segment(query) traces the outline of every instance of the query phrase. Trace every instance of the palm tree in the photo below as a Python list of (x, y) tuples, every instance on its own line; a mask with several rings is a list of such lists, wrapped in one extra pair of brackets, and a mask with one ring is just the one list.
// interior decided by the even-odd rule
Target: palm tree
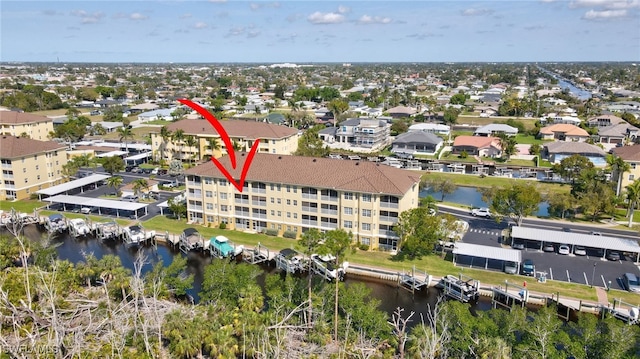
[(215, 151), (217, 151), (221, 150), (221, 146), (220, 143), (217, 138), (213, 137), (215, 138), (209, 138), (208, 140), (208, 144), (209, 148), (211, 151), (211, 157), (215, 157)]
[(514, 137), (508, 135), (504, 133), (499, 133), (499, 141), (503, 155), (506, 161), (509, 161), (511, 156), (516, 153), (517, 149), (516, 147), (517, 143)]
[(160, 130), (160, 136), (162, 140), (162, 142), (160, 148), (160, 153), (161, 159), (164, 159), (167, 145), (167, 141), (171, 138), (172, 134), (170, 130), (166, 126), (162, 126)]
[(182, 161), (182, 151), (183, 141), (185, 137), (184, 130), (181, 129), (177, 129), (172, 135), (172, 139), (174, 142), (178, 142), (180, 147), (179, 156)]
[(125, 151), (128, 152), (128, 144), (127, 140), (129, 139), (133, 139), (134, 136), (132, 130), (128, 126), (124, 126), (119, 128), (118, 127), (117, 133), (118, 131), (119, 139), (120, 143), (124, 142), (125, 144)]
[(334, 127), (336, 126), (339, 121), (339, 119), (340, 115), (347, 111), (349, 109), (349, 105), (348, 104), (345, 100), (341, 99), (334, 99), (329, 103), (327, 107), (332, 113), (334, 117)]
[[(190, 135), (189, 135), (185, 137), (185, 145), (188, 147), (189, 151), (190, 153), (192, 148), (197, 146), (198, 142), (194, 136)], [(199, 151), (197, 150), (200, 148), (196, 148), (196, 153), (190, 156), (190, 160), (194, 158), (193, 157), (197, 155)]]
[(116, 192), (119, 187), (123, 182), (123, 178), (119, 176), (113, 176), (106, 179), (106, 183), (108, 187), (113, 187)]
[(628, 211), (628, 227), (632, 227), (634, 212), (636, 206), (640, 200), (640, 179), (638, 179), (629, 185), (625, 187), (627, 191)]
[(141, 178), (134, 181), (133, 182), (133, 188), (134, 192), (136, 195), (140, 195), (143, 189), (147, 189), (149, 186), (147, 179)]
[(622, 158), (612, 154), (608, 154), (606, 157), (607, 166), (607, 170), (616, 176), (616, 195), (620, 195), (623, 175), (631, 169), (629, 163), (625, 162)]

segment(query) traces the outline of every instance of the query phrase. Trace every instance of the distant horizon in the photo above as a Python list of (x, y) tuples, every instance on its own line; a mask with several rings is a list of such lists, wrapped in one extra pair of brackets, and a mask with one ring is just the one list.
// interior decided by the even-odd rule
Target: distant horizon
[(453, 65), (458, 64), (552, 64), (556, 63), (569, 64), (586, 64), (609, 63), (628, 64), (634, 66), (638, 66), (640, 60), (609, 61), (605, 60), (600, 61), (596, 60), (584, 61), (553, 61), (548, 61), (428, 61), (421, 62), (413, 61), (389, 61), (383, 62), (379, 61), (365, 62), (352, 62), (346, 61), (324, 62), (297, 62), (293, 61), (271, 62), (267, 61), (263, 62), (144, 62), (122, 61), (107, 62), (91, 61), (62, 61), (58, 62), (46, 61), (0, 61), (0, 65), (23, 64), (58, 64), (62, 65), (75, 64), (116, 65), (120, 64), (161, 65), (171, 65), (175, 64), (190, 65), (203, 65), (212, 64), (233, 65), (237, 64), (244, 65), (267, 65), (283, 64), (306, 65), (362, 65), (385, 64), (417, 64), (449, 64)]
[(160, 0), (138, 1), (76, 0), (31, 1), (3, 0), (0, 15), (0, 61), (32, 63), (299, 63), (478, 63), (585, 62), (640, 62), (640, 0), (532, 0), (528, 1), (498, 0), (474, 2), (465, 0), (361, 1), (308, 1)]

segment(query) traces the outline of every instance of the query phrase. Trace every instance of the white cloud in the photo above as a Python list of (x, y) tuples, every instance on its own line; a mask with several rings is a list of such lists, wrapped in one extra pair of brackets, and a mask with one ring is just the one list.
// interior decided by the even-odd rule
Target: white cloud
[(625, 17), (629, 14), (627, 10), (623, 9), (624, 10), (604, 10), (602, 11), (590, 10), (583, 15), (583, 19), (590, 20), (606, 20), (620, 18)]
[(83, 10), (72, 10), (71, 15), (82, 18), (81, 19), (81, 23), (84, 24), (93, 24), (99, 22), (103, 17), (104, 19), (105, 15), (103, 12), (99, 12), (89, 13), (87, 11)]
[(338, 13), (343, 14), (349, 13), (351, 10), (350, 8), (346, 6), (341, 5), (339, 6), (338, 7)]
[(623, 9), (640, 8), (640, 0), (573, 0), (569, 5), (570, 8), (576, 8), (587, 7), (594, 8), (601, 7), (605, 9)]
[(334, 24), (341, 23), (345, 21), (344, 15), (337, 13), (327, 13), (315, 12), (308, 16), (307, 20), (313, 24)]
[(197, 22), (192, 26), (196, 29), (204, 29), (208, 27), (208, 24), (204, 22)]
[(363, 15), (358, 21), (358, 23), (363, 24), (388, 24), (392, 22), (392, 21), (389, 17), (371, 16), (367, 15)]
[(481, 8), (481, 9), (470, 8), (462, 11), (462, 15), (465, 16), (478, 16), (489, 15), (493, 13), (493, 10)]
[(130, 19), (136, 21), (140, 20), (144, 20), (148, 18), (148, 16), (138, 13), (131, 13), (129, 17)]

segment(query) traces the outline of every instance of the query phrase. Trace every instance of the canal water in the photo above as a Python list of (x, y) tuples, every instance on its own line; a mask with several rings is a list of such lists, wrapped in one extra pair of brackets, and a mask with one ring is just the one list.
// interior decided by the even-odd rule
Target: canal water
[[(444, 199), (446, 202), (450, 202), (471, 207), (488, 207), (488, 204), (482, 200), (482, 194), (474, 187), (470, 187), (458, 186), (453, 193), (445, 195)], [(422, 198), (431, 195), (436, 201), (440, 201), (442, 194), (441, 192), (436, 192), (430, 189), (422, 189), (418, 195)], [(548, 217), (549, 215), (548, 210), (549, 206), (548, 202), (540, 202), (538, 211), (534, 215), (541, 217)]]
[[(94, 238), (73, 239), (70, 235), (65, 234), (57, 237), (54, 241), (59, 259), (76, 263), (84, 261), (85, 254), (92, 254), (99, 259), (106, 255), (114, 255), (119, 257), (124, 267), (131, 269), (139, 252), (145, 253), (149, 261), (143, 268), (143, 272), (150, 270), (154, 264), (161, 260), (166, 265), (170, 264), (175, 256), (186, 256), (182, 252), (164, 245), (159, 245), (155, 248), (150, 246), (134, 249), (127, 249), (121, 242), (115, 243), (104, 243)], [(382, 301), (379, 308), (391, 316), (397, 307), (405, 308), (405, 314), (415, 312), (413, 325), (418, 324), (421, 314), (426, 320), (429, 309), (436, 303), (441, 292), (437, 289), (432, 287), (427, 290), (413, 294), (409, 291), (398, 287), (395, 283), (354, 276), (347, 276), (345, 282), (346, 286), (357, 283), (364, 283), (371, 291), (371, 297)], [(203, 279), (204, 267), (213, 259), (200, 253), (190, 252), (187, 256), (187, 270), (190, 274), (194, 274), (194, 281), (193, 288), (188, 292), (197, 302)], [(486, 310), (491, 308), (490, 298), (481, 298), (479, 302), (471, 304), (471, 311)], [(25, 228), (25, 236), (29, 238), (38, 238), (44, 234), (34, 224)], [(263, 266), (264, 275), (273, 275), (280, 272), (273, 266)], [(259, 284), (264, 282), (264, 278), (258, 278)]]

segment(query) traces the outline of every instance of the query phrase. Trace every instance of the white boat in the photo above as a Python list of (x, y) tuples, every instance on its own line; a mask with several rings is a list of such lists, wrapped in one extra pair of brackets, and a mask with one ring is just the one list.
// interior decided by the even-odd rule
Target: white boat
[(125, 227), (123, 231), (125, 243), (128, 246), (137, 246), (149, 239), (155, 237), (155, 231), (147, 231), (140, 225), (131, 225), (133, 226)]
[(50, 215), (49, 215), (45, 221), (45, 228), (51, 233), (59, 233), (64, 232), (67, 228), (67, 223), (65, 217), (61, 214), (55, 213)]
[(311, 257), (312, 264), (312, 268), (313, 272), (322, 276), (329, 281), (338, 280), (343, 281), (346, 273), (346, 269), (348, 268), (348, 262), (344, 262), (341, 267), (336, 265), (336, 260), (335, 256), (331, 255), (324, 255), (312, 254)]
[(70, 233), (75, 237), (90, 235), (91, 231), (90, 227), (87, 224), (84, 219), (80, 218), (73, 218), (75, 219), (71, 219), (68, 221), (69, 229)]

